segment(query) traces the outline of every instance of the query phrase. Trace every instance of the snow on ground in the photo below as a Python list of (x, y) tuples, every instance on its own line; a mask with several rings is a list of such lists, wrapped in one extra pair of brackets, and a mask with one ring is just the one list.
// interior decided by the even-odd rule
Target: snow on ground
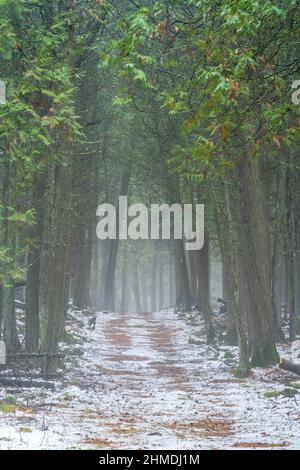
[[(208, 347), (204, 342), (202, 325), (196, 313), (180, 315), (170, 310), (160, 313), (98, 315), (97, 328), (93, 333), (87, 330), (87, 318), (80, 311), (70, 314), (69, 326), (78, 344), (71, 346), (83, 349), (84, 355), (68, 358), (66, 372), (54, 391), (38, 389), (0, 389), (0, 449), (173, 449), (192, 450), (245, 448), (300, 449), (300, 412), (296, 396), (286, 396), (288, 390), (297, 392), (295, 388), (287, 387), (287, 383), (296, 382), (297, 378), (278, 369), (255, 370), (250, 378), (245, 380), (236, 379), (233, 372), (236, 365), (237, 350), (223, 346)], [(282, 351), (288, 358), (291, 352)]]

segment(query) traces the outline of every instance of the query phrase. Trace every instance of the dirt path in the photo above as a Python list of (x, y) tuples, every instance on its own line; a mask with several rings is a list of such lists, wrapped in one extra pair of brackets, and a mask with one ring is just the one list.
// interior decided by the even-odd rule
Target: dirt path
[[(95, 333), (88, 331), (72, 321), (73, 332), (79, 337), (84, 330), (88, 336), (82, 345), (85, 354), (74, 363), (63, 384), (59, 384), (53, 396), (48, 392), (21, 391), (16, 394), (18, 405), (13, 413), (0, 413), (0, 448), (52, 448), (145, 449), (218, 449), (246, 447), (287, 448), (300, 448), (299, 420), (300, 414), (295, 400), (280, 396), (268, 398), (264, 394), (284, 389), (287, 376), (279, 370), (256, 371), (250, 379), (244, 381), (235, 379), (232, 370), (234, 366), (236, 351), (231, 348), (210, 348), (205, 345), (200, 335), (201, 326), (196, 316), (181, 317), (169, 311), (158, 314), (100, 316)], [(49, 402), (55, 404), (41, 409), (34, 405)], [(87, 321), (77, 312), (76, 320)], [(190, 341), (191, 334), (198, 336), (197, 341)], [(12, 391), (1, 391), (2, 397)]]

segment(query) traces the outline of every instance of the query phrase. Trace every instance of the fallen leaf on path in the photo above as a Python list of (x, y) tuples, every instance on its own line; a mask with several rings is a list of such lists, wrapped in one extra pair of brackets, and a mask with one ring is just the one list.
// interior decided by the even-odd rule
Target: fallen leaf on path
[(206, 419), (206, 420), (195, 421), (190, 423), (179, 423), (175, 422), (167, 425), (170, 429), (179, 430), (188, 430), (192, 431), (198, 430), (202, 430), (211, 436), (220, 437), (227, 437), (232, 435), (231, 423), (227, 422), (228, 421)]
[(111, 448), (115, 448), (115, 444), (109, 440), (97, 438), (88, 438), (83, 441), (83, 445), (84, 444), (92, 445), (98, 447)]

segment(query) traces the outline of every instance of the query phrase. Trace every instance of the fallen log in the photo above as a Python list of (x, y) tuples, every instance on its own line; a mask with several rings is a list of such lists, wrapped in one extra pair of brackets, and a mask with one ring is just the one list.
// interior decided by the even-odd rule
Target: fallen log
[(280, 362), (279, 367), (283, 370), (293, 373), (300, 376), (300, 364), (296, 364), (290, 361), (283, 359), (281, 359)]
[(56, 353), (27, 353), (24, 352), (20, 353), (8, 353), (6, 356), (10, 358), (16, 359), (29, 358), (38, 358), (36, 359), (43, 358), (50, 358), (48, 359), (56, 358), (60, 358), (64, 359), (66, 356), (66, 354)]
[(51, 407), (57, 406), (60, 404), (52, 402), (54, 403), (48, 403), (32, 405), (28, 405), (27, 407), (31, 409), (36, 409), (41, 408), (48, 407), (52, 408)]
[(1, 377), (0, 382), (0, 386), (6, 387), (27, 388), (45, 388), (51, 390), (55, 390), (55, 384), (51, 382), (43, 381), (29, 381), (14, 379), (2, 379)]

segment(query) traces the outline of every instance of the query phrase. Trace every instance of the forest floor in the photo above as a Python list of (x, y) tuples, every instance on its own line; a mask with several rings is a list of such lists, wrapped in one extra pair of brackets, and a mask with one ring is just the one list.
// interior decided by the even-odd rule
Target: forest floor
[[(254, 370), (250, 378), (243, 380), (235, 378), (234, 372), (237, 362), (237, 348), (222, 346), (209, 347), (204, 342), (203, 327), (196, 313), (181, 315), (170, 310), (162, 313), (99, 315), (96, 330), (92, 332), (87, 329), (87, 318), (80, 312), (72, 312), (68, 321), (68, 330), (75, 339), (75, 344), (64, 348), (82, 355), (70, 357), (67, 362), (67, 369), (53, 391), (36, 388), (32, 389), (0, 388), (0, 449), (176, 449), (191, 450), (214, 449), (300, 449), (300, 408), (292, 392), (297, 393), (297, 378), (278, 369)], [(284, 356), (291, 357), (291, 346), (284, 346), (280, 349)]]

